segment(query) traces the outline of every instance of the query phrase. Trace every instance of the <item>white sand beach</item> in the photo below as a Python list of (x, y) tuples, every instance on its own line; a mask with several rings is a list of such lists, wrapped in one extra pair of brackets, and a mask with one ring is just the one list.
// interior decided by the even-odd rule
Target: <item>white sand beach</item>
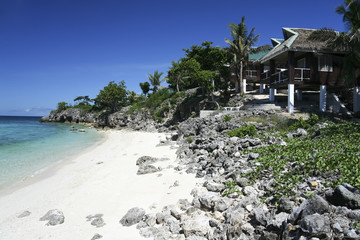
[[(104, 132), (106, 139), (102, 142), (73, 158), (65, 160), (56, 166), (52, 167), (41, 173), (25, 180), (14, 190), (0, 192), (0, 239), (9, 240), (33, 240), (38, 239), (53, 240), (83, 239), (89, 240), (97, 233), (110, 240), (144, 239), (134, 225), (130, 227), (125, 227), (118, 223), (130, 208), (139, 207), (145, 209), (146, 213), (161, 211), (163, 206), (177, 203), (178, 199), (185, 198), (191, 200), (190, 193), (198, 180), (195, 176), (176, 171), (169, 165), (176, 166), (176, 149), (172, 149), (169, 145), (159, 146), (160, 140), (165, 138), (165, 134), (112, 130)], [(161, 172), (143, 175), (137, 175), (136, 160), (142, 156), (148, 156), (160, 158), (167, 158), (171, 160), (158, 162), (153, 165), (164, 168)], [(39, 221), (50, 209), (57, 209), (63, 212), (65, 217), (64, 223), (56, 226), (46, 226), (47, 221)], [(98, 228), (90, 224), (86, 217), (94, 214), (102, 214), (106, 225)], [(17, 217), (25, 211), (29, 211), (31, 215), (21, 218)], [(175, 181), (179, 181), (179, 186), (173, 187)]]

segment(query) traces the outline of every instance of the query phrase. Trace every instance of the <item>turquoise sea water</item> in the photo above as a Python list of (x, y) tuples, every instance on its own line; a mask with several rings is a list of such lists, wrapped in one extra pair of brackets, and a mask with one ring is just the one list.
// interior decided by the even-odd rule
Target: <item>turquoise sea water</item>
[[(85, 149), (91, 146), (102, 139), (102, 135), (98, 133), (95, 129), (90, 129), (83, 126), (71, 124), (49, 123), (39, 123), (40, 117), (8, 117), (0, 116), (0, 189), (11, 184), (21, 180), (28, 176), (40, 171), (54, 163), (60, 161)], [(70, 131), (71, 126), (81, 129), (85, 129), (85, 132), (74, 131)]]

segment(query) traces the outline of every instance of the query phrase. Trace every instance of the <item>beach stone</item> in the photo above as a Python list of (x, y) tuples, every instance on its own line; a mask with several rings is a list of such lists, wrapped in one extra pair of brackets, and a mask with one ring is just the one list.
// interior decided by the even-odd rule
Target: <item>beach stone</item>
[(258, 207), (254, 209), (254, 214), (255, 218), (261, 225), (266, 226), (270, 219), (269, 220), (269, 216), (268, 211), (266, 211), (262, 208)]
[(217, 202), (221, 200), (220, 196), (216, 193), (212, 192), (209, 192), (205, 194), (199, 196), (199, 200), (202, 208), (204, 208), (210, 210), (214, 208), (216, 202)]
[(136, 161), (136, 165), (149, 164), (154, 163), (160, 160), (158, 159), (153, 157), (147, 156), (143, 156), (141, 157)]
[(225, 187), (224, 184), (211, 182), (208, 182), (206, 186), (207, 190), (213, 192), (218, 192), (222, 191)]
[(317, 214), (309, 215), (305, 216), (304, 218), (300, 220), (300, 226), (302, 231), (305, 232), (309, 233), (311, 236), (316, 237), (322, 237), (331, 231), (330, 225), (330, 221), (328, 217), (315, 213)]
[(284, 222), (286, 223), (287, 219), (289, 216), (289, 214), (284, 212), (282, 212), (278, 214), (274, 216), (275, 217), (271, 220), (270, 225), (274, 226), (275, 228), (280, 229)]
[(29, 211), (25, 211), (19, 215), (18, 214), (18, 218), (23, 218), (28, 216), (32, 213)]
[(212, 230), (210, 224), (209, 225), (210, 218), (206, 216), (202, 215), (199, 215), (192, 218), (185, 216), (185, 217), (181, 219), (182, 224), (182, 228), (184, 232), (184, 233), (187, 238), (193, 235), (201, 237), (204, 237), (208, 235)]
[(294, 206), (294, 201), (293, 203), (290, 199), (286, 198), (280, 198), (278, 205), (278, 207), (279, 211), (289, 213), (293, 210)]
[(144, 216), (145, 214), (145, 210), (141, 208), (135, 207), (133, 208), (131, 208), (120, 221), (120, 223), (124, 226), (131, 226), (140, 222)]
[(102, 238), (103, 236), (97, 233), (90, 239), (92, 240), (96, 240)]
[(152, 165), (140, 165), (140, 166), (137, 172), (137, 175), (141, 175), (153, 173), (161, 171), (161, 168), (156, 167)]
[(101, 218), (95, 218), (91, 223), (91, 225), (98, 227), (96, 228), (102, 227), (106, 224), (105, 223), (103, 219)]
[(351, 209), (360, 209), (360, 190), (357, 189), (348, 184), (343, 184), (337, 186), (334, 191), (330, 191), (326, 193), (327, 200), (333, 204), (339, 206), (345, 206)]
[(64, 223), (65, 218), (63, 212), (59, 210), (55, 209), (53, 210), (49, 210), (44, 216), (40, 218), (40, 221), (48, 221), (47, 226), (53, 226), (58, 225)]
[(154, 236), (160, 232), (157, 228), (153, 227), (147, 227), (145, 228), (141, 228), (140, 231), (140, 235), (146, 238), (150, 238), (150, 237)]

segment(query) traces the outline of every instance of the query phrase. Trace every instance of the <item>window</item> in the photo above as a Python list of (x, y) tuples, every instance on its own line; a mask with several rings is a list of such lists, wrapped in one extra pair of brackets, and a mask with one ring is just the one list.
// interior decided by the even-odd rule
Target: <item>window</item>
[(332, 56), (330, 55), (319, 55), (318, 58), (318, 71), (325, 72), (332, 72), (333, 70), (333, 65)]

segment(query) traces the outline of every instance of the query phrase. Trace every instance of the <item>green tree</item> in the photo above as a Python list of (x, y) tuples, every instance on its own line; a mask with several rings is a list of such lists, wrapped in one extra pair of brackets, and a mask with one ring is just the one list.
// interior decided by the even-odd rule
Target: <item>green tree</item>
[(210, 81), (213, 77), (213, 72), (206, 70), (202, 70), (199, 62), (192, 58), (188, 59), (189, 58), (182, 58), (176, 63), (172, 62), (173, 66), (169, 69), (167, 79), (170, 88), (174, 89), (178, 92), (184, 90), (196, 87), (204, 87), (210, 89), (212, 86), (212, 82)]
[(150, 82), (153, 87), (151, 90), (155, 93), (156, 93), (162, 81), (163, 83), (164, 79), (161, 79), (161, 77), (163, 74), (163, 72), (158, 72), (160, 71), (156, 70), (155, 69), (154, 74), (149, 73), (148, 78)]
[(63, 101), (64, 102), (59, 102), (57, 105), (57, 107), (56, 112), (60, 112), (67, 109), (67, 108), (71, 107), (69, 104)]
[(255, 27), (248, 33), (247, 27), (244, 22), (246, 18), (243, 16), (241, 21), (238, 25), (231, 23), (228, 25), (231, 31), (232, 40), (225, 38), (225, 41), (230, 45), (228, 49), (229, 52), (232, 57), (232, 61), (231, 66), (235, 73), (240, 89), (241, 93), (244, 93), (244, 87), (242, 83), (243, 75), (243, 69), (247, 64), (249, 60), (249, 54), (253, 51), (252, 47), (257, 40), (260, 35), (254, 35)]
[(147, 82), (143, 82), (145, 83), (141, 83), (139, 84), (142, 91), (144, 95), (147, 95), (150, 90), (150, 84)]
[(113, 81), (109, 82), (110, 83), (106, 86), (105, 86), (103, 90), (101, 90), (95, 99), (95, 104), (98, 108), (108, 110), (112, 112), (116, 112), (117, 111), (122, 107), (126, 106), (128, 103), (128, 93), (126, 89), (125, 83), (122, 79), (118, 84)]
[(213, 75), (211, 80), (214, 80), (215, 86), (217, 89), (222, 89), (227, 88), (227, 83), (230, 78), (230, 73), (227, 66), (226, 66), (229, 61), (228, 55), (225, 50), (219, 47), (215, 47), (211, 46), (213, 42), (204, 41), (201, 45), (194, 45), (189, 48), (191, 49), (184, 49), (187, 59), (195, 59), (200, 65), (201, 70), (206, 70), (211, 71)]
[(187, 49), (183, 49), (185, 52), (185, 56), (176, 62), (172, 61), (172, 65), (169, 69), (167, 77), (167, 81), (172, 89), (176, 90), (177, 92), (191, 88), (198, 87), (203, 87), (209, 90), (213, 89), (215, 84), (217, 88), (224, 88), (226, 81), (228, 81), (230, 76), (228, 69), (226, 65), (228, 61), (227, 55), (225, 51), (219, 47), (213, 47), (211, 42), (204, 42), (200, 45), (194, 45)]
[(93, 100), (94, 99), (90, 99), (89, 96), (79, 96), (75, 98), (74, 101), (75, 103), (76, 101), (78, 105), (90, 105), (91, 102), (92, 104)]
[(345, 24), (347, 32), (343, 32), (339, 33), (332, 29), (324, 28), (314, 32), (309, 36), (309, 40), (316, 40), (323, 41), (327, 43), (327, 47), (332, 50), (336, 49), (337, 50), (347, 52), (345, 56), (345, 60), (343, 70), (343, 75), (346, 81), (350, 85), (355, 84), (359, 84), (360, 80), (360, 71), (359, 73), (360, 65), (360, 0), (344, 0), (345, 5), (341, 5), (336, 8), (335, 12), (343, 16), (343, 21)]

